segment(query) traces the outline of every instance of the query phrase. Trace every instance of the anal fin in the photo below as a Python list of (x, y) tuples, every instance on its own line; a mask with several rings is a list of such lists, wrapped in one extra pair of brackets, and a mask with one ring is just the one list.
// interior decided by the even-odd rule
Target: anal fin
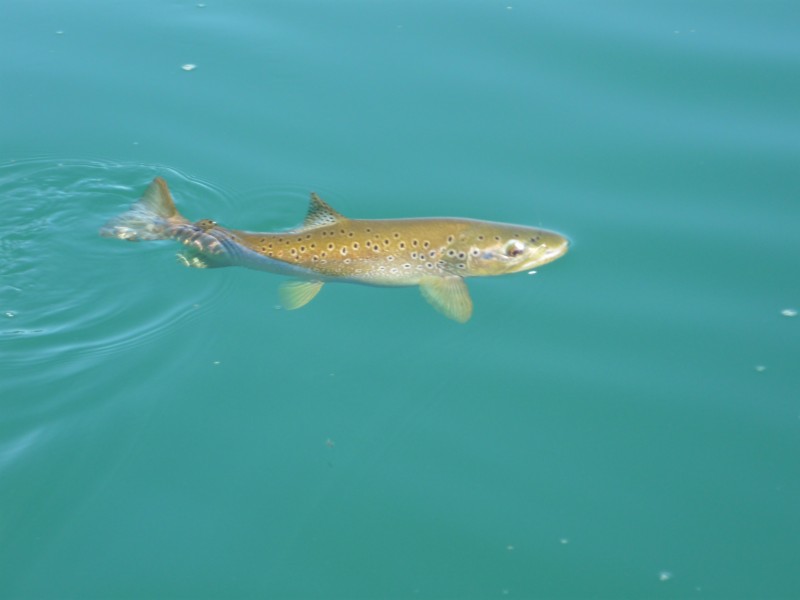
[(282, 283), (279, 289), (279, 293), (282, 305), (288, 310), (294, 310), (300, 308), (310, 302), (319, 292), (323, 286), (323, 282), (319, 281), (297, 281), (289, 281)]
[(420, 289), (423, 296), (435, 309), (449, 318), (462, 323), (468, 321), (471, 317), (473, 305), (466, 284), (462, 278), (457, 276), (449, 276), (443, 277), (431, 276), (423, 278), (420, 284)]

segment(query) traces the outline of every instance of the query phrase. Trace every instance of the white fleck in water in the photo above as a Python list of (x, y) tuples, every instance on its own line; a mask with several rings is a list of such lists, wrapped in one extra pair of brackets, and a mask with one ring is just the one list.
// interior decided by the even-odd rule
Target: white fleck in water
[(180, 67), (185, 71), (192, 71), (196, 69), (197, 65), (189, 63), (185, 64)]
[(511, 545), (509, 545), (505, 548), (509, 551), (513, 551), (515, 548), (515, 546)]
[(786, 317), (793, 317), (797, 316), (798, 312), (796, 309), (789, 308), (781, 310), (781, 314)]
[(216, 360), (218, 361), (213, 361), (213, 365), (216, 366), (220, 365), (221, 364), (220, 361)]
[(64, 31), (62, 30), (59, 30), (55, 31), (55, 34), (58, 35), (63, 35), (64, 33)]
[(659, 581), (660, 581), (664, 582), (669, 580), (672, 579), (673, 575), (671, 572), (667, 571), (661, 571), (659, 574)]
[(565, 545), (569, 543), (569, 539), (567, 538), (562, 538), (558, 541), (563, 545)]
[(754, 367), (757, 372), (763, 372), (766, 370), (766, 366), (762, 365), (758, 365)]
[(535, 275), (537, 272), (536, 270), (532, 270), (527, 273), (527, 274), (531, 275)]
[(205, 8), (207, 5), (203, 3), (198, 3), (196, 6), (199, 8)]
[(4, 313), (6, 317), (11, 318), (15, 317), (16, 315), (17, 314), (13, 311), (7, 311)]

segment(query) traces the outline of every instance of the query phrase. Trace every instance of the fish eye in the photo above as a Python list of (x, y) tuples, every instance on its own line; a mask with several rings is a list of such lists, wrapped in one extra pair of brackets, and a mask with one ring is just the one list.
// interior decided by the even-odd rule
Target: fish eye
[(505, 252), (506, 256), (511, 257), (516, 257), (522, 254), (525, 250), (525, 245), (521, 241), (514, 239), (507, 244), (505, 248)]

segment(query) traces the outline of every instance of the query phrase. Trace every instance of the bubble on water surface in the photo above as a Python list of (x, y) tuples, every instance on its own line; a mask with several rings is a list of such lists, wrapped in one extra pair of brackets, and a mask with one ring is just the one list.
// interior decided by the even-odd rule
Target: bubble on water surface
[(198, 66), (195, 64), (188, 63), (181, 66), (182, 70), (187, 71), (187, 72), (195, 70)]
[(793, 317), (797, 316), (798, 312), (796, 309), (790, 308), (786, 308), (781, 311), (782, 316), (787, 317)]

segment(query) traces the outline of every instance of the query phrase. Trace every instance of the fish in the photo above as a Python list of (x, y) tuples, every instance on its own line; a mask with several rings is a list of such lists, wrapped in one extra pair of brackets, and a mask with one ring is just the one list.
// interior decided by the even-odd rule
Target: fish
[(99, 232), (102, 236), (129, 241), (174, 240), (185, 246), (178, 257), (185, 266), (195, 268), (212, 268), (236, 266), (290, 276), (279, 288), (282, 306), (291, 310), (300, 308), (314, 299), (327, 282), (342, 282), (378, 286), (419, 286), (423, 297), (438, 311), (454, 321), (465, 323), (473, 314), (473, 305), (465, 280), (469, 277), (494, 276), (532, 270), (558, 259), (568, 251), (569, 239), (554, 231), (518, 225), (462, 218), (419, 218), (376, 220), (351, 219), (341, 215), (313, 192), (303, 224), (293, 230), (273, 232), (253, 232), (226, 228), (207, 218), (192, 222), (180, 213), (164, 178), (156, 177), (149, 185), (140, 199), (125, 212), (109, 221)]

